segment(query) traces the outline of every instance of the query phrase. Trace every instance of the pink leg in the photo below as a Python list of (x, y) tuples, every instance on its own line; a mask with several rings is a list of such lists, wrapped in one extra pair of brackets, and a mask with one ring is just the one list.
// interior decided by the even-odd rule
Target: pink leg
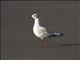
[(47, 42), (48, 41), (44, 40), (44, 47), (47, 48)]
[(41, 40), (40, 47), (41, 49), (43, 46), (43, 40)]

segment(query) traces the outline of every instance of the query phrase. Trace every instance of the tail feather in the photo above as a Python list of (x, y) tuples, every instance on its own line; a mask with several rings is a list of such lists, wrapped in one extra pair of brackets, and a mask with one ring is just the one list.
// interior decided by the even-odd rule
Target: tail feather
[(61, 36), (65, 34), (61, 33), (50, 33), (49, 36), (50, 37)]

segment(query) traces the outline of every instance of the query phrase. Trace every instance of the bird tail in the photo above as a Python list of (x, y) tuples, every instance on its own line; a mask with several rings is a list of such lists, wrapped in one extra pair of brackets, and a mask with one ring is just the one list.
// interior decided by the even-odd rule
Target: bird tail
[(56, 33), (51, 33), (50, 32), (49, 37), (61, 36), (65, 34), (61, 33), (58, 33), (54, 32)]

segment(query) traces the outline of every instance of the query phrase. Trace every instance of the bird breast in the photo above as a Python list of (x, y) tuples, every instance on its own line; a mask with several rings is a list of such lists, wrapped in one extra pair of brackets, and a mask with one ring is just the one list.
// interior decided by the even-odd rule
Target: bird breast
[(39, 30), (37, 26), (34, 26), (33, 28), (33, 32), (37, 37), (41, 37), (40, 36)]

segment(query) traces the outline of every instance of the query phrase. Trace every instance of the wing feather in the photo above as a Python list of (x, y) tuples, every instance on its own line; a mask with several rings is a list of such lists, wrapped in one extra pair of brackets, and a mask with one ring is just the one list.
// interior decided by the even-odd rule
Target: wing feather
[(39, 27), (38, 29), (38, 33), (41, 34), (47, 33), (47, 30), (43, 27)]

